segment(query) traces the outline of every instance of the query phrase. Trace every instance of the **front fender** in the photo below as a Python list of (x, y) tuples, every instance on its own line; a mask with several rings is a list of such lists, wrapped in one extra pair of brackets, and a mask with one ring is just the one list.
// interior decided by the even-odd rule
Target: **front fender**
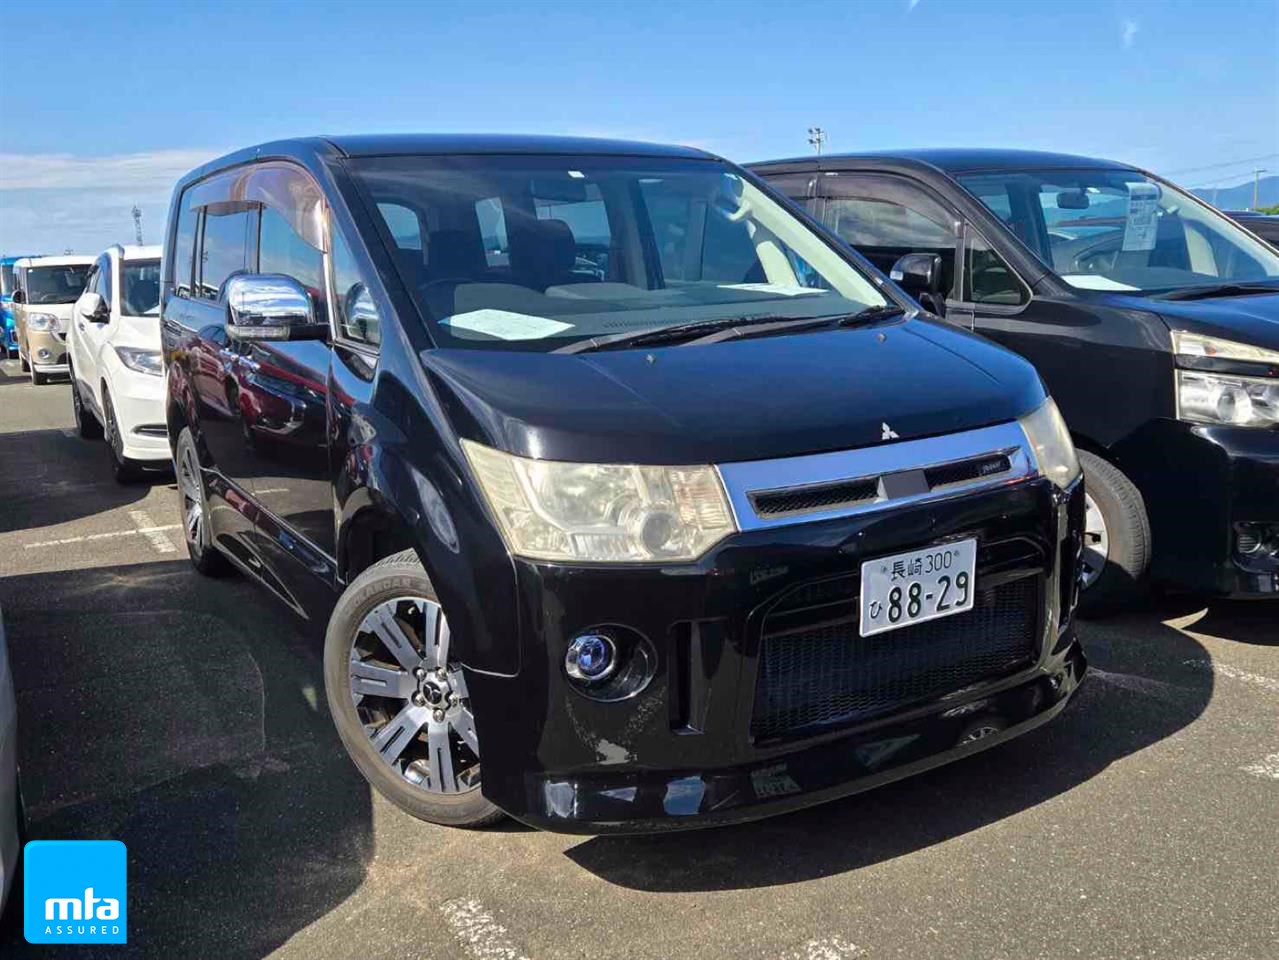
[[(416, 404), (396, 405), (408, 421), (406, 431), (370, 406), (358, 404), (348, 413), (340, 463), (335, 464), (339, 520), (337, 543), (339, 579), (348, 581), (352, 540), (367, 531), (369, 523), (406, 535), (415, 548), (449, 618), (456, 657), (471, 670), (510, 676), (520, 671), (515, 574), (510, 557), (479, 502), (462, 465), (454, 461), (435, 429)], [(387, 377), (382, 379), (379, 389), (388, 389)]]

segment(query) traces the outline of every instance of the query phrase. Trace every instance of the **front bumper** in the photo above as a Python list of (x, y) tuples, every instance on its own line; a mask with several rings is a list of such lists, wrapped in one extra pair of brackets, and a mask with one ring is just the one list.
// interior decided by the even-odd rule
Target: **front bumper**
[(159, 462), (172, 460), (166, 424), (164, 378), (130, 370), (117, 359), (110, 358), (108, 370), (107, 388), (110, 392), (113, 407), (123, 440), (125, 457), (131, 460)]
[[(581, 833), (664, 831), (754, 819), (851, 794), (964, 756), (1045, 723), (1065, 706), (1087, 669), (1072, 623), (1083, 507), (1080, 483), (1063, 495), (1045, 480), (1033, 480), (933, 504), (734, 535), (697, 563), (666, 567), (589, 568), (517, 561), (522, 669), (513, 677), (467, 673), (482, 748), (483, 793), (513, 817), (540, 828)], [(800, 587), (837, 582), (854, 591), (847, 608), (836, 608), (842, 627), (855, 618), (855, 582), (862, 560), (969, 535), (978, 537), (977, 591), (1034, 578), (1024, 661), (953, 689), (936, 690), (857, 719), (807, 725), (790, 733), (760, 735), (756, 716), (769, 613)], [(646, 637), (655, 662), (652, 679), (638, 694), (613, 703), (590, 700), (569, 686), (562, 665), (570, 639), (587, 628), (612, 624)]]
[(28, 329), (26, 335), (26, 360), (39, 373), (68, 373), (67, 345), (63, 335), (45, 331), (33, 331)]
[(1150, 424), (1115, 450), (1123, 468), (1136, 483), (1146, 501), (1154, 544), (1152, 575), (1157, 579), (1211, 595), (1256, 598), (1279, 598), (1279, 552), (1247, 557), (1237, 551), (1239, 525), (1270, 524), (1279, 527), (1279, 430), (1190, 424), (1161, 419)]

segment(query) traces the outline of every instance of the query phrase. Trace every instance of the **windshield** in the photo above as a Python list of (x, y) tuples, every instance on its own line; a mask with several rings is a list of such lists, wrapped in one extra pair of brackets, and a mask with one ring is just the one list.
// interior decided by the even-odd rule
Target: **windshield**
[(439, 345), (494, 349), (553, 350), (583, 339), (727, 318), (840, 316), (887, 304), (872, 282), (780, 205), (721, 162), (679, 159), (583, 156), (472, 156), (461, 158), (419, 157), (375, 158), (351, 162), (353, 170), (381, 214), (384, 240)]
[(130, 260), (121, 262), (122, 292), (121, 314), (129, 316), (157, 316), (159, 312), (160, 270), (160, 260)]
[(14, 287), (14, 267), (13, 263), (0, 264), (0, 296), (8, 297), (12, 295)]
[(1279, 254), (1248, 235), (1228, 219), (1169, 184), (1123, 169), (1085, 170), (1012, 170), (959, 176), (958, 180), (1067, 283), (1080, 289), (1155, 292), (1226, 283), (1279, 281)]
[(74, 264), (55, 266), (38, 266), (26, 268), (26, 301), (31, 304), (58, 304), (73, 303), (82, 293), (91, 264)]

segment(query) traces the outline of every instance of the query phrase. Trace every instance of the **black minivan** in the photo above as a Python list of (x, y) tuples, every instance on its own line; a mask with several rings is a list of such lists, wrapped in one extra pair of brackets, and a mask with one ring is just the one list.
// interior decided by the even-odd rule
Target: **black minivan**
[(1198, 199), (1146, 171), (1111, 161), (1025, 150), (935, 150), (815, 157), (755, 164), (752, 168), (954, 325), (986, 335), (1034, 362), (1069, 424), (1088, 481), (1082, 614), (1111, 612), (1131, 601), (1147, 577), (1204, 595), (1279, 599), (1279, 253)]
[(926, 316), (894, 285), (750, 174), (703, 151), (610, 141), (487, 136), (362, 136), (289, 140), (246, 149), (191, 172), (175, 188), (165, 243), (162, 316), (170, 430), (189, 556), (204, 574), (238, 567), (325, 632), (324, 667), (328, 703), (340, 736), (365, 778), (407, 812), (438, 823), (478, 826), (506, 813), (543, 828), (582, 832), (662, 830), (758, 817), (855, 792), (966, 755), (1034, 728), (1063, 709), (1086, 671), (1073, 626), (1084, 515), (1081, 471), (1065, 425), (1030, 364), (999, 346)]

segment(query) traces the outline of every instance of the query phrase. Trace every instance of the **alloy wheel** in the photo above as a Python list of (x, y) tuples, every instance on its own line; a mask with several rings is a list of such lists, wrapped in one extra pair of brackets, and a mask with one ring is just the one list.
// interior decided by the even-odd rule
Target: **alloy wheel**
[(479, 745), (464, 676), (459, 666), (449, 661), (450, 629), (439, 603), (422, 597), (398, 597), (380, 603), (365, 616), (352, 640), (349, 667), (349, 689), (361, 724), (378, 756), (408, 783), (433, 794), (462, 794), (478, 789), (480, 784)]
[(1082, 586), (1085, 590), (1096, 581), (1103, 571), (1106, 565), (1110, 549), (1109, 533), (1104, 516), (1099, 506), (1092, 496), (1085, 491), (1085, 525), (1083, 549), (1081, 558), (1082, 570)]
[(184, 442), (179, 451), (177, 475), (182, 498), (182, 507), (184, 535), (189, 545), (198, 553), (203, 551), (205, 542), (204, 537), (205, 511), (200, 470), (191, 444)]

